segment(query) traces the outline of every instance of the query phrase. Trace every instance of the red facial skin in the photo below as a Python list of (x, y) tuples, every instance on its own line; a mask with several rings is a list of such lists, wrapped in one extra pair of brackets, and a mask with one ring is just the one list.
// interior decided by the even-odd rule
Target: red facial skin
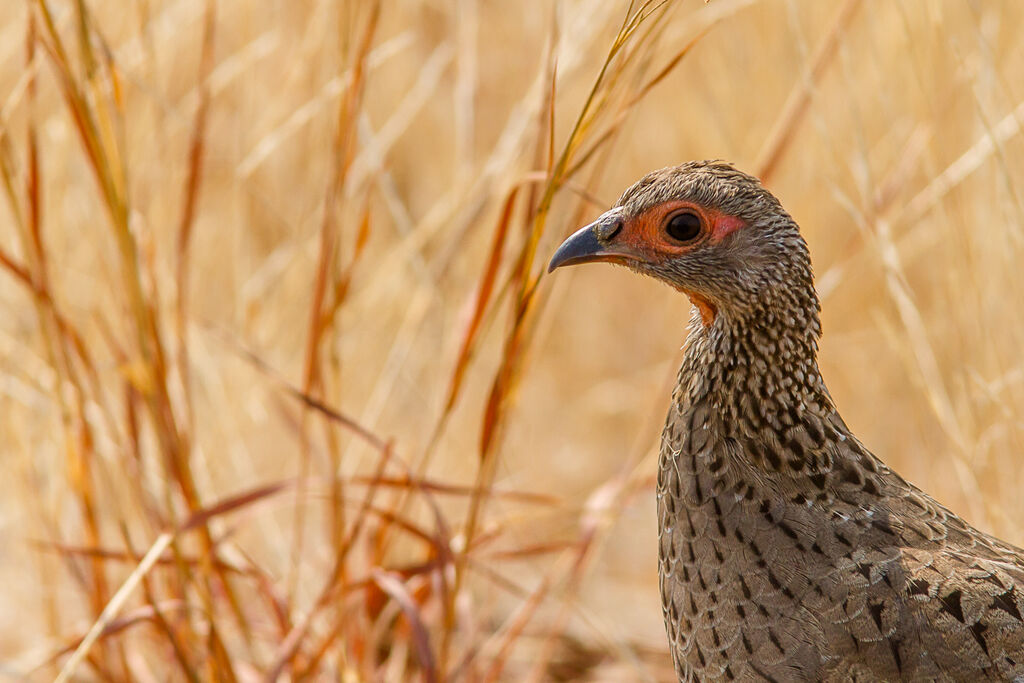
[[(622, 263), (632, 260), (641, 260), (655, 264), (680, 256), (706, 243), (717, 244), (730, 234), (746, 226), (742, 219), (689, 202), (676, 200), (663, 203), (653, 207), (636, 217), (625, 221), (621, 230), (614, 240), (616, 248), (623, 250), (621, 257), (612, 256), (606, 259)], [(702, 226), (700, 236), (682, 245), (667, 234), (664, 227), (669, 217), (685, 209), (700, 217)], [(717, 313), (716, 307), (698, 293), (680, 288), (698, 309), (704, 326), (712, 324)]]

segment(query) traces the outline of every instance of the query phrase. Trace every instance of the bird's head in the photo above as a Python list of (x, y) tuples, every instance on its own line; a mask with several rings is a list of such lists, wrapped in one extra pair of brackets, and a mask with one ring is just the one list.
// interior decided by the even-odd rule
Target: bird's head
[(652, 172), (627, 189), (613, 208), (568, 238), (553, 255), (548, 272), (561, 266), (594, 261), (609, 261), (656, 278), (687, 294), (697, 307), (706, 326), (721, 316), (739, 322), (767, 314), (784, 314), (797, 307), (814, 309), (806, 324), (817, 326), (817, 299), (814, 292), (808, 250), (795, 222), (756, 178), (720, 161), (699, 161)]

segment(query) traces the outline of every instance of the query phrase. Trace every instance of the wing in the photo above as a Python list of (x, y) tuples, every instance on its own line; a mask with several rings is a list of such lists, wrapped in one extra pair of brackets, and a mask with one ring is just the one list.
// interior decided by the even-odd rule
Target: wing
[(898, 504), (901, 537), (904, 543), (902, 562), (907, 579), (901, 594), (908, 608), (907, 630), (917, 629), (920, 633), (918, 657), (931, 661), (941, 673), (960, 680), (986, 678), (1013, 679), (1024, 675), (1024, 551), (977, 530), (919, 490), (907, 484)]
[[(835, 625), (835, 631), (849, 634), (855, 641), (844, 653), (845, 661), (860, 661), (882, 678), (953, 680), (1024, 680), (1024, 552), (977, 530), (919, 490), (885, 469), (880, 470), (888, 503), (881, 509), (865, 510), (849, 523), (864, 529), (863, 517), (870, 516), (876, 523), (856, 547), (871, 548), (871, 556), (859, 562), (837, 563), (840, 584), (846, 587), (844, 600), (835, 602), (828, 622)], [(884, 530), (889, 542), (879, 536)], [(839, 634), (831, 642), (842, 642)]]

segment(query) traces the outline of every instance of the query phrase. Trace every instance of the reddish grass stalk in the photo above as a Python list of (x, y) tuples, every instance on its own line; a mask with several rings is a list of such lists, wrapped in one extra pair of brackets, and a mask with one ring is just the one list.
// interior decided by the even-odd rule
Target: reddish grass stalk
[[(324, 386), (321, 365), (321, 344), (329, 330), (328, 323), (335, 317), (327, 302), (328, 285), (335, 263), (338, 235), (335, 213), (355, 152), (356, 126), (365, 84), (366, 62), (374, 37), (380, 12), (380, 2), (373, 2), (362, 28), (362, 32), (352, 57), (352, 75), (342, 96), (337, 115), (331, 170), (325, 193), (317, 269), (313, 285), (303, 373), (302, 394), (312, 395)], [(305, 522), (304, 506), (300, 504), (296, 505), (289, 586), (289, 595), (294, 595), (300, 580), (301, 556), (304, 548)], [(311, 465), (311, 447), (304, 413), (301, 434), (300, 482), (308, 477)], [(336, 471), (341, 462), (334, 439), (328, 439), (332, 468)], [(332, 528), (336, 530), (345, 526), (340, 505), (335, 507)], [(296, 492), (299, 499), (303, 498), (304, 490)]]

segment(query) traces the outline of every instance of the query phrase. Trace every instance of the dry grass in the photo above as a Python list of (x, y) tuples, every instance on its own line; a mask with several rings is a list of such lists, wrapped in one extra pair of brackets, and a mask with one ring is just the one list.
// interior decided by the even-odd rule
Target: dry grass
[(403, 1), (314, 2), (27, 0), (0, 5), (0, 306), (0, 432), (2, 436), (0, 676), (38, 680), (407, 680), (670, 680), (655, 582), (654, 451), (688, 313), (684, 298), (608, 266), (541, 275), (553, 245), (645, 171), (691, 158), (727, 158), (760, 173), (805, 228), (825, 305), (824, 373), (848, 422), (890, 464), (984, 529), (1024, 543), (1024, 360), (1024, 88), (1024, 4), (1012, 3), (777, 0), (675, 0), (668, 3)]

